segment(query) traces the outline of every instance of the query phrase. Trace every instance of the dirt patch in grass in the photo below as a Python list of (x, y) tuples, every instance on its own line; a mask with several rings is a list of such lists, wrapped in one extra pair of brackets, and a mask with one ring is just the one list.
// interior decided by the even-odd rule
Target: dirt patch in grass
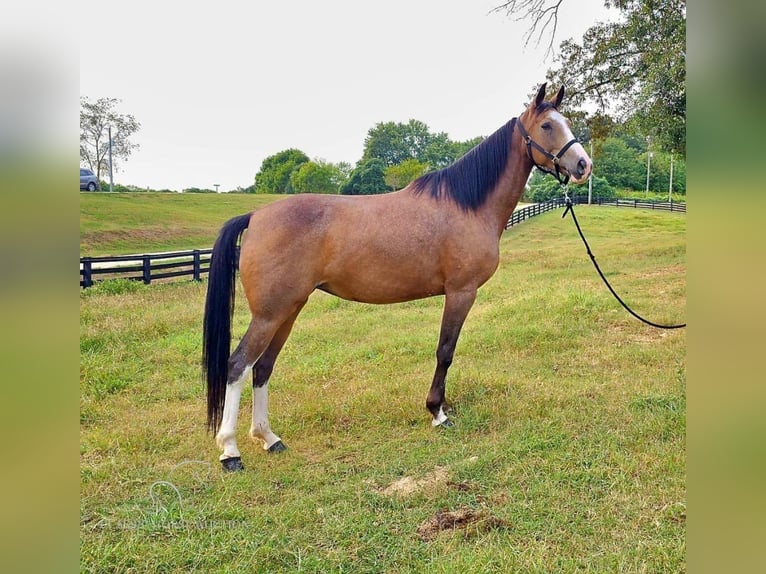
[(419, 525), (417, 529), (417, 534), (421, 541), (428, 542), (434, 540), (440, 533), (446, 531), (461, 532), (465, 538), (499, 528), (507, 528), (507, 522), (493, 516), (486, 510), (478, 510), (467, 508), (460, 508), (453, 511), (443, 510), (437, 511), (435, 515)]
[(448, 470), (444, 467), (437, 467), (432, 471), (420, 479), (415, 479), (409, 476), (406, 476), (393, 482), (380, 492), (384, 495), (391, 496), (406, 497), (426, 489), (432, 489), (438, 485), (446, 483), (448, 476)]
[[(607, 332), (612, 336), (616, 338), (626, 338), (633, 342), (646, 344), (655, 342), (667, 338), (669, 334), (667, 330), (653, 329), (646, 329), (634, 334), (625, 335), (629, 330), (629, 325), (624, 323), (615, 323), (607, 327)], [(665, 319), (661, 317), (651, 316), (648, 319), (660, 322), (666, 321), (670, 325), (679, 321), (675, 319)], [(632, 322), (633, 318), (627, 318)]]
[(686, 274), (686, 266), (681, 264), (677, 264), (673, 265), (665, 266), (654, 268), (650, 268), (637, 275), (640, 279), (645, 279), (661, 277), (676, 277), (680, 279), (684, 278)]

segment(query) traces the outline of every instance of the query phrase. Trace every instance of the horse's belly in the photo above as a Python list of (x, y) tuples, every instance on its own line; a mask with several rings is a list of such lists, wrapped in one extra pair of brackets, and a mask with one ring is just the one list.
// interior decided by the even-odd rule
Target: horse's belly
[(438, 277), (426, 277), (418, 273), (404, 273), (395, 271), (366, 273), (358, 269), (349, 271), (342, 277), (333, 277), (317, 286), (322, 290), (347, 300), (377, 304), (397, 303), (444, 294), (444, 282)]

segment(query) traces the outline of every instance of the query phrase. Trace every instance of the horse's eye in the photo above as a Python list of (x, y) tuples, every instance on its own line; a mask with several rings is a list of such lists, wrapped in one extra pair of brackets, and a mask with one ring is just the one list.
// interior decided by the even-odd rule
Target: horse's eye
[(551, 123), (547, 122), (545, 122), (541, 126), (543, 130), (549, 131), (553, 128), (552, 127)]

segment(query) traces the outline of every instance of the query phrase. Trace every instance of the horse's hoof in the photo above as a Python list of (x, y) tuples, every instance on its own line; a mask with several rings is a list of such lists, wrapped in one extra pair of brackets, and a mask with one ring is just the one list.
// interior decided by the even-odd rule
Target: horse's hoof
[(235, 472), (244, 470), (244, 466), (241, 461), (241, 457), (229, 457), (231, 458), (224, 459), (220, 461), (223, 469), (226, 472)]
[(272, 454), (286, 451), (287, 450), (287, 446), (280, 440), (270, 446), (267, 450), (267, 452)]
[(455, 424), (452, 420), (448, 419), (445, 419), (445, 420), (440, 423), (439, 423), (438, 427), (447, 429), (452, 428), (456, 425)]

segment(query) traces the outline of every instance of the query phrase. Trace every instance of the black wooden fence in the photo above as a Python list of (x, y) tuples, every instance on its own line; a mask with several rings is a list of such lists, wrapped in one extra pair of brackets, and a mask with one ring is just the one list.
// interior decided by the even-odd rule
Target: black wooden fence
[[(146, 285), (156, 280), (188, 276), (199, 282), (202, 274), (209, 272), (211, 248), (166, 253), (116, 256), (86, 257), (80, 258), (80, 286), (84, 288), (92, 286), (97, 279), (121, 278), (143, 281)], [(686, 203), (633, 200), (613, 200), (609, 201), (595, 200), (593, 204), (607, 206), (655, 209), (669, 211), (686, 212)], [(509, 228), (535, 216), (565, 206), (565, 201), (562, 197), (549, 201), (530, 205), (515, 211), (504, 228)], [(575, 204), (587, 203), (587, 197), (572, 197)]]
[(149, 285), (153, 280), (190, 276), (194, 280), (200, 281), (202, 274), (209, 271), (211, 248), (166, 253), (116, 256), (88, 257), (80, 257), (80, 286), (84, 288), (92, 286), (95, 280), (119, 277), (132, 280), (139, 280)]
[[(592, 203), (605, 206), (641, 208), (686, 213), (686, 202), (674, 202), (656, 201), (632, 199), (620, 199), (616, 200), (597, 200)], [(582, 197), (578, 197), (576, 203), (587, 203), (587, 199)]]
[(565, 202), (564, 198), (557, 198), (546, 202), (536, 203), (514, 211), (511, 217), (505, 225), (505, 229), (507, 229), (537, 215), (565, 206)]
[[(686, 212), (686, 202), (663, 202), (644, 200), (623, 199), (615, 200), (604, 200), (598, 199), (591, 201), (593, 205), (620, 207), (643, 208), (679, 212)], [(565, 206), (565, 198), (557, 198), (545, 202), (537, 203), (515, 210), (505, 227), (507, 229), (522, 222), (531, 217)], [(581, 196), (576, 196), (571, 198), (574, 204), (587, 204), (587, 197)]]

